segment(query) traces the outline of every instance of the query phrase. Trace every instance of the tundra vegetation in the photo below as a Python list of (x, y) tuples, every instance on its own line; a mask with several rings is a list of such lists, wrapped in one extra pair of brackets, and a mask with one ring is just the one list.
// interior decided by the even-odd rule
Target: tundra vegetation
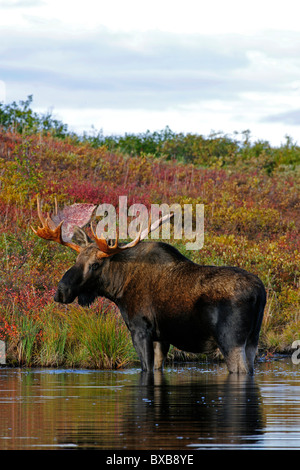
[[(128, 206), (136, 202), (149, 206), (154, 203), (205, 204), (205, 237), (203, 249), (196, 251), (185, 250), (186, 240), (166, 240), (189, 258), (200, 264), (238, 266), (258, 275), (264, 283), (267, 291), (267, 301), (259, 343), (259, 353), (291, 352), (292, 342), (299, 339), (300, 323), (300, 239), (299, 235), (300, 209), (299, 189), (300, 185), (300, 148), (289, 136), (278, 148), (265, 141), (251, 141), (249, 130), (231, 137), (219, 132), (208, 135), (174, 133), (168, 128), (158, 132), (120, 136), (104, 136), (102, 131), (76, 135), (49, 113), (40, 116), (31, 109), (32, 97), (24, 101), (0, 106), (0, 340), (5, 341), (8, 364), (22, 366), (50, 366), (112, 368), (124, 367), (137, 359), (129, 334), (116, 307), (107, 300), (99, 298), (89, 309), (76, 304), (64, 305), (55, 303), (53, 298), (58, 282), (65, 270), (73, 264), (76, 256), (72, 251), (57, 244), (45, 242), (34, 235), (29, 225), (37, 226), (36, 205), (37, 194), (44, 202), (44, 210), (51, 210), (54, 206), (54, 194), (60, 206), (77, 202), (98, 204), (109, 203), (117, 207), (119, 196), (128, 196)], [(194, 357), (172, 348), (168, 359), (190, 359)]]

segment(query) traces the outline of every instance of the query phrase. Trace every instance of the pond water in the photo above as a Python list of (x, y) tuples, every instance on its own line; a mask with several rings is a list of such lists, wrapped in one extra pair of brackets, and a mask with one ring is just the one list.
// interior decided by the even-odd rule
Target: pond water
[(269, 362), (261, 362), (256, 365), (255, 377), (235, 377), (228, 374), (224, 366), (210, 363), (182, 364), (167, 367), (163, 373), (146, 374), (135, 368), (118, 371), (43, 369), (0, 369), (0, 449), (83, 449), (178, 450), (193, 451), (201, 449), (300, 449), (300, 365), (294, 365), (289, 357)]

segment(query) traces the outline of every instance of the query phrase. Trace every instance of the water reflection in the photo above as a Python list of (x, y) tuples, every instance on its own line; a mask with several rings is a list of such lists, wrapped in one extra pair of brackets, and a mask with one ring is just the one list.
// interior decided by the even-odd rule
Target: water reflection
[(191, 375), (190, 379), (185, 375), (184, 379), (174, 381), (172, 376), (158, 373), (152, 374), (142, 374), (140, 380), (140, 386), (137, 390), (134, 401), (131, 405), (128, 416), (135, 416), (135, 420), (128, 419), (129, 440), (128, 444), (133, 447), (147, 448), (150, 444), (155, 448), (181, 449), (186, 446), (193, 444), (197, 446), (214, 442), (240, 445), (243, 441), (244, 437), (251, 438), (251, 442), (255, 443), (263, 427), (263, 419), (259, 389), (252, 377), (235, 377), (225, 374), (217, 375), (212, 378), (201, 374)]
[(300, 446), (300, 370), (291, 366), (288, 362), (260, 364), (254, 377), (236, 377), (227, 374), (226, 369), (215, 365), (188, 365), (169, 368), (162, 373), (147, 374), (135, 369), (120, 371), (12, 370), (0, 368), (0, 449), (52, 448), (107, 449), (143, 449), (182, 450), (206, 448), (294, 448)]

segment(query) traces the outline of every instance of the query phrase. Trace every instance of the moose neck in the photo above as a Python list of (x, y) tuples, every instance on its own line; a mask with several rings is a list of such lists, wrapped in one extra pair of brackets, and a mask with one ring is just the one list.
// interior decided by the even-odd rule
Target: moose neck
[(130, 277), (130, 266), (125, 262), (123, 262), (122, 258), (127, 255), (122, 253), (111, 258), (112, 259), (108, 258), (104, 261), (99, 281), (99, 295), (103, 296), (111, 300), (117, 304), (121, 301), (127, 284)]

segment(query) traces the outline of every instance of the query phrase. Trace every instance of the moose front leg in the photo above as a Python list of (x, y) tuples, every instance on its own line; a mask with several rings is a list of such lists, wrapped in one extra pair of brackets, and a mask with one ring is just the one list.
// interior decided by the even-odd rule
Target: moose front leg
[(148, 331), (141, 327), (131, 328), (131, 333), (133, 344), (136, 350), (140, 360), (141, 364), (142, 370), (148, 372), (153, 370), (154, 364), (154, 353), (153, 342), (151, 336)]

